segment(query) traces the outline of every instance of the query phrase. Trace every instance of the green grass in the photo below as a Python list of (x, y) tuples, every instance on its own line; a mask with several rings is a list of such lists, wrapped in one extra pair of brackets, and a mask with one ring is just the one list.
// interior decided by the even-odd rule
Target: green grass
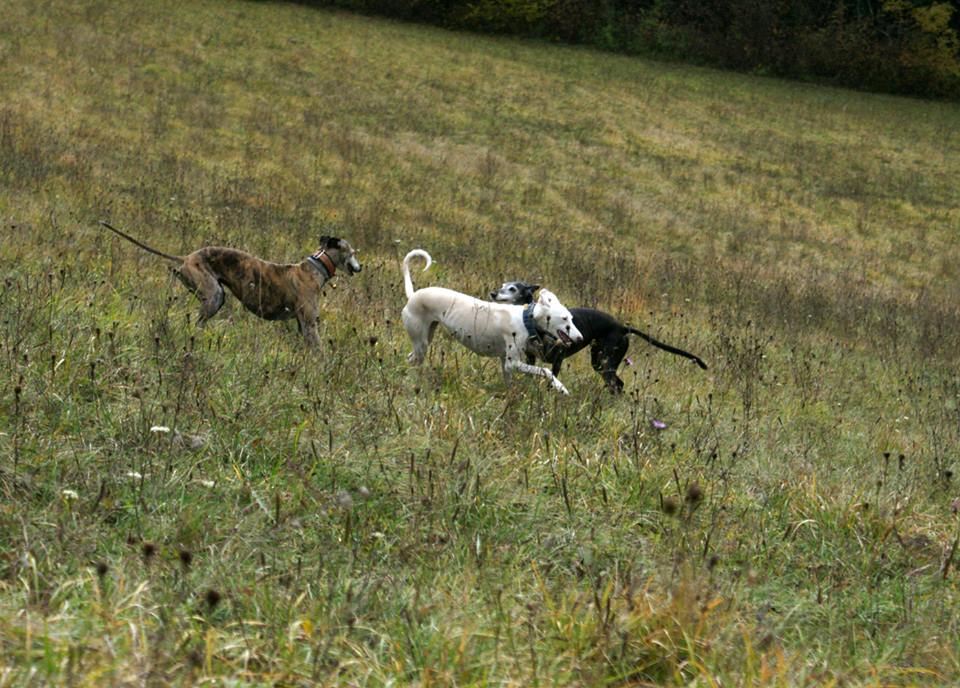
[[(276, 3), (14, 3), (0, 26), (0, 491), (0, 685), (398, 685), (890, 685), (953, 683), (960, 675), (955, 497), (960, 417), (960, 242), (960, 109), (955, 105), (868, 95), (505, 39), (471, 36)], [(624, 397), (605, 393), (585, 354), (564, 364), (568, 398), (525, 376), (504, 384), (497, 367), (440, 336), (421, 370), (407, 367), (399, 257), (415, 246), (430, 251), (438, 265), (414, 280), (482, 295), (505, 279), (541, 280), (568, 305), (596, 305), (710, 362), (709, 372), (634, 341)], [(300, 260), (332, 229), (360, 248), (365, 272), (325, 293), (320, 351), (305, 352), (295, 327), (259, 321), (233, 303), (202, 330), (193, 324), (197, 303), (169, 277), (166, 264), (97, 228), (101, 217), (174, 254), (217, 242), (281, 261)]]

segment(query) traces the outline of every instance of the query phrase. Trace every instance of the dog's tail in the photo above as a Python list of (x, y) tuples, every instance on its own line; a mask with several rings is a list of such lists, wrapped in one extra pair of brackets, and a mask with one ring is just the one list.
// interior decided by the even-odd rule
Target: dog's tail
[(410, 273), (410, 261), (415, 257), (420, 257), (426, 259), (426, 264), (422, 271), (428, 270), (433, 261), (430, 255), (425, 251), (421, 249), (413, 249), (405, 257), (403, 261), (403, 271), (405, 291), (407, 298), (412, 297), (415, 291)]
[(175, 262), (182, 262), (184, 258), (174, 255), (168, 254), (153, 248), (143, 243), (122, 231), (114, 227), (104, 220), (98, 222), (105, 227), (139, 247), (153, 254)]
[(693, 360), (702, 369), (706, 370), (708, 367), (699, 357), (693, 354), (658, 341), (643, 332), (632, 327), (626, 326), (626, 331), (640, 337), (652, 345), (668, 352)]

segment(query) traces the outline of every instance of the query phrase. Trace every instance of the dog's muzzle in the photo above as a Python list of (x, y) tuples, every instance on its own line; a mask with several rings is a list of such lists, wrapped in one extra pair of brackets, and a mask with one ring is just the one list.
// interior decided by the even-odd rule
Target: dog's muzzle
[(571, 346), (573, 342), (571, 338), (562, 330), (557, 330), (557, 338), (563, 346), (567, 347)]
[(350, 275), (352, 275), (361, 272), (362, 268), (361, 264), (354, 259), (350, 259), (346, 264), (347, 270)]

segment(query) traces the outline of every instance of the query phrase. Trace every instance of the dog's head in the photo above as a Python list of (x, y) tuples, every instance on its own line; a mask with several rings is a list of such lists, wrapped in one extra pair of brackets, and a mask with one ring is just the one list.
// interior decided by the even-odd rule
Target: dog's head
[(503, 283), (501, 287), (497, 290), (490, 292), (490, 299), (496, 302), (517, 305), (526, 305), (534, 302), (534, 293), (540, 288), (540, 285), (529, 284), (522, 281), (513, 281)]
[(538, 327), (554, 338), (565, 347), (583, 341), (583, 336), (573, 323), (573, 317), (569, 310), (563, 305), (553, 293), (546, 289), (541, 289), (535, 304), (533, 315)]
[(362, 267), (356, 256), (357, 251), (345, 240), (340, 238), (325, 235), (320, 238), (320, 244), (321, 248), (329, 257), (335, 266), (341, 269), (345, 269), (349, 276), (361, 271)]

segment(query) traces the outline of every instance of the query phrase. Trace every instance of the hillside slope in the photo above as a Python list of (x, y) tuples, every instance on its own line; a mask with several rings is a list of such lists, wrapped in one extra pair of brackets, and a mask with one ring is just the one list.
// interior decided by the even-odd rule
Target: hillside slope
[[(276, 3), (88, 2), (45, 6), (14, 0), (0, 29), (0, 266), (0, 542), (0, 683), (175, 683), (234, 679), (249, 685), (325, 683), (791, 685), (948, 683), (958, 676), (956, 452), (960, 435), (960, 382), (955, 374), (960, 333), (960, 107), (867, 95), (530, 43), (453, 33)], [(503, 382), (498, 368), (439, 336), (423, 369), (407, 367), (399, 257), (419, 246), (438, 261), (413, 281), (482, 295), (506, 279), (539, 280), (569, 305), (594, 305), (706, 359), (708, 371), (633, 341), (623, 397), (607, 395), (584, 355), (566, 362), (561, 378), (573, 393), (564, 399), (529, 377)], [(193, 324), (197, 306), (160, 260), (97, 228), (102, 217), (172, 254), (220, 243), (286, 262), (312, 253), (321, 234), (338, 233), (360, 248), (365, 271), (324, 294), (320, 350), (305, 353), (295, 327), (259, 321), (232, 301), (205, 329)]]

